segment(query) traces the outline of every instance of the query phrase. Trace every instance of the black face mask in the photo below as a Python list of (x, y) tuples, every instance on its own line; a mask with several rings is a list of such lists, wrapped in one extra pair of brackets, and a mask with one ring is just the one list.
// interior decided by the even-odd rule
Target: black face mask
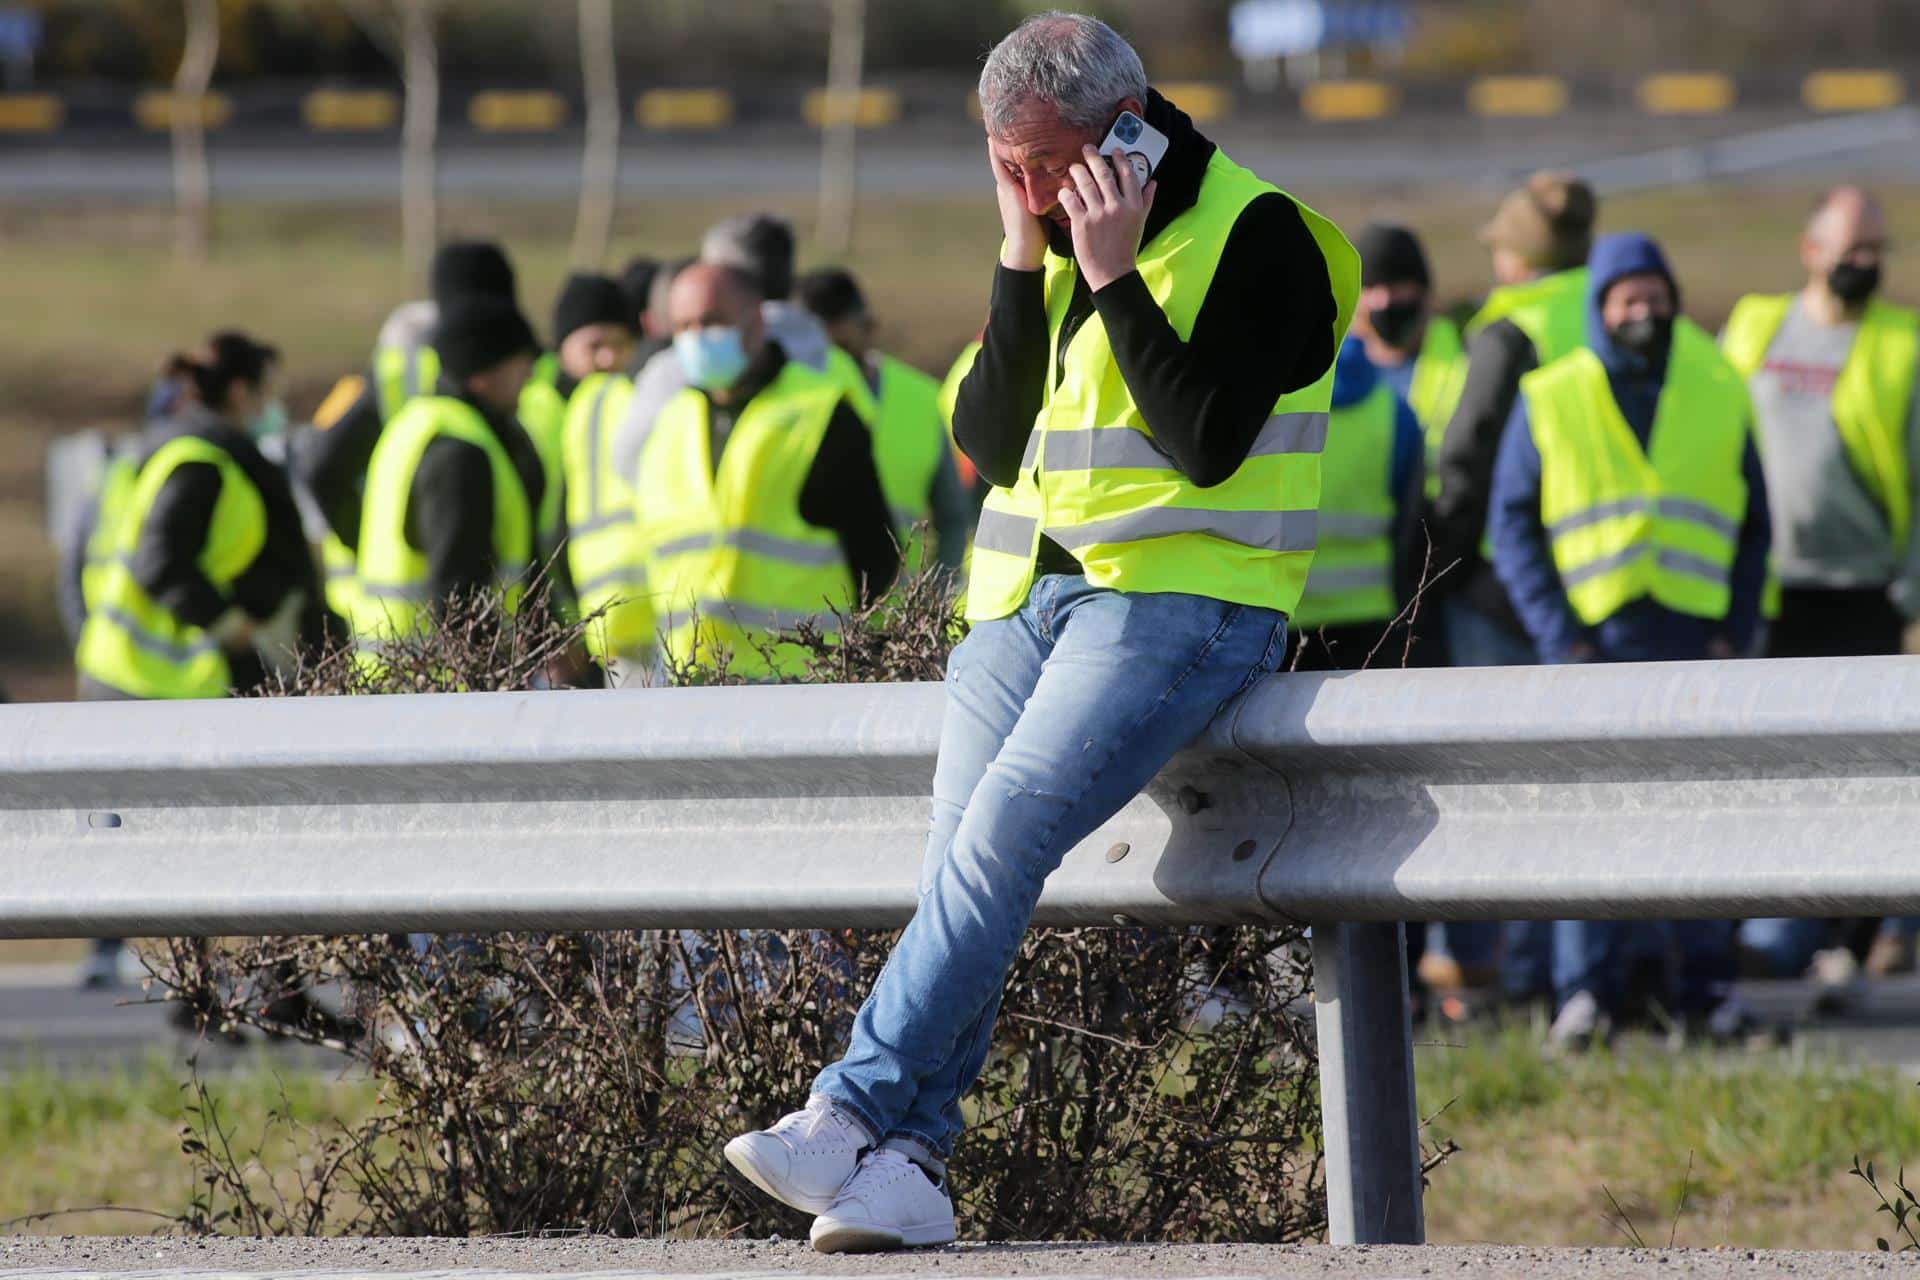
[(1415, 302), (1400, 302), (1373, 309), (1369, 313), (1369, 320), (1377, 336), (1389, 346), (1400, 347), (1417, 327), (1424, 313), (1422, 304)]
[(1627, 321), (1607, 331), (1609, 338), (1619, 349), (1653, 363), (1664, 358), (1670, 346), (1674, 324), (1673, 318), (1666, 316), (1648, 316)]
[(1865, 267), (1843, 261), (1832, 269), (1828, 277), (1829, 288), (1836, 297), (1849, 306), (1856, 306), (1870, 299), (1881, 285), (1882, 270), (1879, 264)]

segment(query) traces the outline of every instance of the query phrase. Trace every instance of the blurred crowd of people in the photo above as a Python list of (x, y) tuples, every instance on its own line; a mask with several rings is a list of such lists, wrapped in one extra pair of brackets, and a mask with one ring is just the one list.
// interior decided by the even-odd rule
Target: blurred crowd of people
[[(168, 361), (139, 432), (119, 443), (63, 540), (62, 609), (73, 633), (83, 699), (215, 698), (252, 685), (286, 656), (331, 637), (377, 665), (383, 648), (465, 594), (496, 591), (509, 612), (536, 577), (582, 625), (581, 650), (551, 672), (556, 687), (623, 687), (702, 665), (771, 678), (796, 661), (777, 636), (806, 619), (828, 632), (910, 571), (962, 568), (986, 487), (951, 436), (952, 406), (980, 343), (936, 378), (875, 347), (876, 318), (854, 273), (836, 267), (797, 277), (792, 226), (769, 214), (718, 223), (689, 258), (569, 276), (552, 306), (545, 343), (525, 313), (509, 255), (495, 243), (448, 243), (434, 259), (429, 298), (399, 305), (377, 335), (370, 358), (299, 422), (283, 406), (280, 352), (260, 336), (226, 331)], [(1920, 608), (1913, 501), (1920, 484), (1920, 316), (1877, 297), (1887, 236), (1878, 204), (1851, 186), (1826, 195), (1797, 246), (1806, 284), (1795, 294), (1742, 298), (1717, 340), (1686, 316), (1681, 271), (1647, 235), (1596, 236), (1598, 200), (1577, 178), (1543, 172), (1507, 196), (1483, 230), (1494, 286), (1479, 308), (1442, 313), (1427, 252), (1413, 228), (1377, 223), (1358, 232), (1363, 294), (1334, 372), (1315, 560), (1293, 626), (1297, 670), (1893, 654), (1908, 646)], [(1731, 988), (1737, 977), (1814, 975), (1840, 999), (1862, 975), (1911, 971), (1917, 921), (1525, 922), (1412, 929), (1417, 988), (1440, 1016), (1463, 1017), (1475, 992), (1548, 1006), (1554, 1045), (1587, 1045), (1642, 1006), (1725, 1041), (1756, 1030)], [(103, 943), (88, 979), (113, 982), (117, 952)]]

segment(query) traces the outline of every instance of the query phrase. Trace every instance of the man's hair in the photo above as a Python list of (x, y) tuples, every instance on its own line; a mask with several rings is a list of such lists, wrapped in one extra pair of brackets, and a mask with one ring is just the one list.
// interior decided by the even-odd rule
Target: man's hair
[(1118, 103), (1131, 97), (1145, 103), (1148, 91), (1146, 74), (1137, 52), (1107, 24), (1091, 16), (1050, 10), (1026, 20), (988, 54), (978, 85), (983, 118), (990, 133), (1002, 134), (1023, 105), (1036, 101), (1053, 107), (1067, 124), (1086, 131), (1106, 128)]
[(802, 278), (798, 286), (798, 296), (802, 306), (824, 324), (832, 324), (867, 310), (866, 300), (854, 276), (844, 268), (830, 267), (817, 270)]
[(791, 297), (794, 277), (795, 237), (792, 224), (784, 218), (769, 212), (729, 217), (706, 232), (701, 245), (701, 261), (743, 270), (757, 278), (761, 296), (771, 301), (785, 301)]

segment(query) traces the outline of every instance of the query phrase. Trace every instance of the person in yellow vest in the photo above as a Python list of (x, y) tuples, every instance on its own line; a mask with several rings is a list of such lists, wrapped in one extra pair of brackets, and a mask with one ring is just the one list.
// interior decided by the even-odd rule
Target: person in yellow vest
[[(1746, 653), (1758, 625), (1770, 536), (1767, 489), (1755, 441), (1750, 400), (1741, 379), (1708, 335), (1680, 315), (1679, 287), (1658, 246), (1642, 235), (1603, 238), (1592, 255), (1588, 345), (1527, 375), (1500, 448), (1490, 516), (1494, 568), (1547, 663), (1728, 659)], [(1602, 1034), (1622, 998), (1631, 955), (1640, 948), (1662, 951), (1653, 925), (1562, 921), (1553, 926), (1554, 1045), (1575, 1048)], [(1715, 1038), (1733, 1038), (1748, 1017), (1729, 994), (1735, 967), (1731, 922), (1671, 925), (1682, 958), (1670, 1008), (1698, 1021)]]
[[(803, 306), (821, 323), (833, 344), (853, 359), (874, 399), (877, 416), (873, 425), (875, 456), (901, 538), (906, 541), (917, 526), (931, 526), (935, 539), (935, 562), (952, 573), (960, 570), (974, 515), (959, 477), (947, 427), (939, 408), (940, 385), (930, 376), (873, 346), (874, 320), (856, 278), (843, 268), (826, 268), (810, 274), (800, 282), (798, 293)], [(909, 542), (908, 567), (919, 568), (918, 548)]]
[(838, 385), (798, 364), (768, 334), (755, 279), (736, 269), (703, 262), (685, 270), (673, 284), (670, 301), (676, 359), (690, 382), (661, 409), (639, 449), (632, 496), (648, 594), (670, 668), (726, 668), (739, 675), (765, 677), (799, 671), (803, 656), (792, 646), (779, 644), (775, 634), (809, 620), (832, 636), (838, 616), (887, 592), (901, 559), (867, 427)]
[[(147, 425), (133, 449), (128, 483), (101, 511), (96, 537), (106, 550), (86, 582), (87, 611), (75, 652), (79, 697), (88, 701), (217, 698), (257, 685), (265, 674), (255, 639), (275, 631), (296, 645), (323, 640), (320, 585), (293, 495), (284, 474), (261, 454), (254, 441), (285, 419), (277, 391), (278, 351), (239, 332), (223, 332), (196, 351), (173, 357), (168, 369), (178, 391), (165, 416)], [(82, 976), (88, 986), (114, 985), (123, 979), (121, 944), (111, 939), (98, 941)]]
[[(952, 435), (954, 411), (961, 383), (971, 371), (981, 347), (981, 336), (977, 336), (965, 345), (951, 364), (940, 386), (939, 404), (950, 439)], [(959, 479), (969, 499), (974, 519), (985, 499), (987, 488), (970, 460), (956, 447), (955, 456)]]
[(442, 309), (458, 298), (476, 295), (494, 297), (517, 306), (515, 272), (504, 250), (491, 242), (453, 242), (438, 248), (430, 268), (430, 299), (401, 304), (383, 326), (367, 373), (341, 379), (313, 416), (313, 430), (299, 433), (290, 452), (290, 472), (324, 518), (326, 529), (321, 548), (329, 605), (343, 618), (350, 613), (356, 542), (360, 527), (367, 466), (385, 426), (414, 397), (438, 393), (443, 368), (430, 339)]
[[(1460, 330), (1448, 317), (1433, 311), (1433, 283), (1428, 258), (1418, 237), (1408, 227), (1374, 222), (1361, 230), (1353, 242), (1361, 256), (1363, 288), (1353, 326), (1354, 335), (1365, 344), (1365, 355), (1383, 381), (1410, 406), (1419, 421), (1430, 453), (1437, 452), (1464, 389), (1467, 363)], [(1438, 492), (1436, 480), (1429, 492)]]
[[(1313, 558), (1334, 357), (1358, 295), (1358, 258), (1337, 227), (1222, 154), (1175, 105), (1149, 89), (1138, 55), (1109, 26), (1089, 16), (1046, 12), (1022, 24), (988, 56), (979, 89), (1004, 236), (982, 350), (957, 399), (955, 428), (960, 444), (994, 486), (976, 536), (966, 608), (974, 627), (952, 656), (919, 907), (855, 1022), (847, 1053), (818, 1076), (805, 1109), (726, 1145), (727, 1159), (763, 1191), (816, 1217), (809, 1238), (824, 1253), (940, 1244), (956, 1235), (944, 1165), (964, 1124), (961, 1100), (984, 1063), (1008, 967), (1046, 880), (1065, 854), (1125, 804), (1235, 696), (1285, 661), (1288, 614), (1298, 605)], [(1095, 150), (1126, 111), (1169, 138), (1166, 154), (1148, 182)]]
[[(1773, 562), (1781, 589), (1766, 651), (1773, 657), (1825, 657), (1920, 652), (1920, 537), (1913, 518), (1920, 492), (1920, 398), (1914, 395), (1920, 356), (1920, 314), (1878, 297), (1888, 244), (1880, 203), (1857, 187), (1843, 186), (1826, 194), (1799, 242), (1806, 283), (1796, 295), (1752, 295), (1737, 302), (1721, 340), (1727, 356), (1746, 379), (1754, 401), (1774, 524)], [(1826, 940), (1823, 921), (1755, 921), (1744, 936), (1784, 974), (1797, 977)], [(1868, 929), (1854, 930), (1869, 973), (1879, 975), (1913, 970), (1918, 920), (1889, 920), (1867, 948)]]
[(467, 295), (443, 306), (432, 339), (442, 370), (439, 394), (414, 397), (382, 432), (369, 462), (357, 544), (356, 587), (352, 621), (356, 646), (374, 660), (386, 641), (429, 624), (448, 600), (481, 592), (502, 591), (507, 610), (516, 608), (535, 555), (535, 516), (542, 502), (545, 471), (535, 445), (517, 420), (515, 411), (539, 348), (529, 325), (513, 303), (484, 295)]
[(1407, 526), (1420, 509), (1423, 441), (1417, 417), (1369, 358), (1356, 311), (1355, 333), (1342, 345), (1335, 368), (1327, 442), (1322, 457), (1319, 542), (1304, 594), (1290, 621), (1296, 637), (1293, 670), (1357, 670), (1368, 664), (1392, 669), (1404, 665), (1408, 627), (1393, 625), (1414, 585), (1404, 565), (1419, 565), (1406, 554)]
[(618, 684), (631, 681), (653, 639), (653, 618), (647, 599), (629, 477), (611, 464), (614, 436), (633, 390), (624, 371), (638, 335), (631, 293), (610, 277), (582, 273), (568, 279), (555, 310), (554, 331), (559, 368), (555, 391), (566, 398), (562, 446), (567, 565), (582, 616), (586, 619), (585, 649)]
[(1467, 328), (1468, 374), (1455, 409), (1431, 462), (1437, 489), (1425, 518), (1438, 568), (1453, 567), (1437, 584), (1450, 659), (1457, 666), (1522, 665), (1536, 661), (1534, 651), (1485, 555), (1488, 504), (1496, 455), (1523, 376), (1580, 346), (1585, 334), (1585, 266), (1598, 207), (1588, 185), (1564, 174), (1538, 173), (1505, 198), (1480, 236), (1489, 249), (1497, 286)]

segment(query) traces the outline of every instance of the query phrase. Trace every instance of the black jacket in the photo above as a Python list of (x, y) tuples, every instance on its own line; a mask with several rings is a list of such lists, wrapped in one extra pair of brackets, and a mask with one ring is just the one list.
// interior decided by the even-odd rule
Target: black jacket
[(357, 548), (367, 467), (384, 427), (375, 379), (368, 377), (360, 394), (344, 412), (330, 422), (316, 422), (315, 429), (297, 433), (289, 462), (290, 473), (312, 498), (332, 531), (348, 548)]
[(1461, 594), (1479, 612), (1523, 639), (1526, 635), (1503, 587), (1480, 551), (1488, 516), (1495, 460), (1523, 376), (1537, 367), (1537, 354), (1531, 339), (1510, 320), (1499, 320), (1477, 333), (1467, 345), (1468, 373), (1459, 403), (1447, 427), (1435, 460), (1440, 495), (1429, 505), (1425, 524), (1433, 543), (1433, 572), (1455, 566), (1440, 582), (1438, 591)]
[[(799, 515), (808, 523), (836, 534), (862, 603), (868, 603), (884, 594), (897, 574), (901, 561), (891, 516), (873, 456), (871, 434), (857, 413), (844, 399), (837, 405), (799, 496)], [(708, 397), (710, 457), (717, 468), (734, 424), (749, 402), (771, 383), (788, 361), (779, 344), (768, 342), (736, 387), (744, 393), (732, 406), (721, 406)]]
[[(1270, 192), (1246, 206), (1230, 235), (1188, 341), (1182, 342), (1136, 271), (1093, 293), (1078, 274), (1060, 337), (1063, 351), (1092, 313), (1100, 315), (1122, 377), (1158, 443), (1186, 478), (1204, 488), (1222, 483), (1237, 471), (1281, 396), (1317, 382), (1333, 362), (1335, 303), (1323, 255), (1294, 204), (1284, 195)], [(1011, 487), (1044, 398), (1049, 342), (1041, 271), (1021, 272), (997, 268), (979, 357), (959, 389), (954, 415), (955, 439), (983, 477), (997, 486)], [(1159, 187), (1142, 236), (1148, 243), (1195, 203), (1214, 147), (1173, 104), (1151, 91), (1145, 118), (1170, 139), (1168, 152), (1155, 176)], [(1077, 560), (1050, 540), (1042, 540), (1040, 572), (1079, 572)]]
[[(260, 553), (224, 592), (199, 567), (223, 482), (218, 466), (194, 461), (175, 468), (154, 499), (138, 537), (130, 567), (134, 577), (148, 597), (186, 625), (209, 627), (235, 605), (257, 620), (271, 619), (296, 592), (305, 602), (301, 631), (304, 639), (317, 639), (321, 634), (319, 582), (301, 520), (285, 474), (265, 458), (247, 435), (199, 408), (190, 408), (173, 418), (150, 426), (140, 440), (138, 462), (143, 468), (162, 445), (185, 434), (199, 437), (217, 446), (235, 462), (260, 493), (266, 510), (266, 538)], [(237, 686), (247, 682), (236, 672)]]
[[(427, 558), (429, 596), (436, 601), (492, 586), (498, 568), (494, 542), (494, 477), (488, 453), (477, 445), (442, 435), (425, 446), (409, 490), (404, 525), (406, 542)], [(544, 495), (545, 473), (537, 449), (514, 415), (500, 415), (466, 396), (443, 379), (439, 394), (460, 400), (475, 409), (508, 454), (527, 496), (530, 525), (536, 523)]]

